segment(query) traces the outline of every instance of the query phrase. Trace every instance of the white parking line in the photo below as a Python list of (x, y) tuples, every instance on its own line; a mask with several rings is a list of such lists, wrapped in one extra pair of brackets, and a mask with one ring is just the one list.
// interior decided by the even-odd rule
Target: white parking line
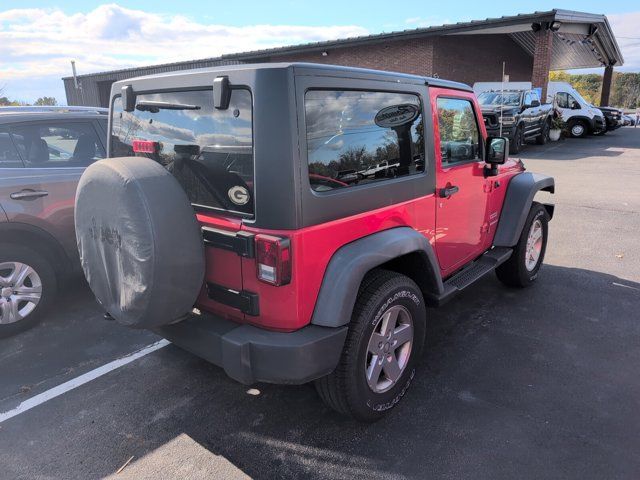
[(115, 360), (66, 382), (28, 399), (21, 403), (16, 408), (0, 414), (0, 423), (25, 412), (67, 392), (85, 384), (110, 372), (164, 347), (170, 344), (168, 340), (163, 339), (140, 350)]

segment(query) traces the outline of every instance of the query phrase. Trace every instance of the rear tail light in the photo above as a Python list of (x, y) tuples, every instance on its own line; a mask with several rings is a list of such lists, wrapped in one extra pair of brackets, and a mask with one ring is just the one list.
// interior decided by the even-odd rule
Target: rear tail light
[(257, 275), (258, 279), (267, 283), (278, 286), (290, 283), (292, 267), (291, 264), (291, 252), (289, 239), (268, 235), (258, 234), (255, 239), (256, 243)]
[(157, 150), (158, 142), (142, 140), (133, 140), (132, 146), (134, 153), (155, 154)]

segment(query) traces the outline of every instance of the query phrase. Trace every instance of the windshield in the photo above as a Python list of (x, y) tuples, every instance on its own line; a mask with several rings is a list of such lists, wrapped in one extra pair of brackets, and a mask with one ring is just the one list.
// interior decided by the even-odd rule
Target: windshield
[(502, 93), (498, 92), (483, 92), (478, 96), (478, 100), (481, 105), (497, 105), (516, 106), (520, 106), (521, 92), (506, 92)]
[(246, 216), (252, 216), (254, 212), (253, 191), (254, 177), (252, 139), (252, 104), (250, 91), (244, 89), (233, 89), (229, 106), (226, 110), (214, 109), (212, 90), (206, 90), (141, 94), (136, 96), (136, 109), (132, 112), (124, 112), (120, 97), (114, 100), (112, 114), (111, 157), (136, 156), (151, 158), (167, 168), (179, 181), (193, 205), (198, 208), (226, 210)]

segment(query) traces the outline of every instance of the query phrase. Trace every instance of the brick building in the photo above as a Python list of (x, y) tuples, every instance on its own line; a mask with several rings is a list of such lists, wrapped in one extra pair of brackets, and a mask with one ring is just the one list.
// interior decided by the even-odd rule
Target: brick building
[(212, 58), (77, 76), (77, 85), (72, 76), (63, 78), (68, 105), (108, 106), (111, 83), (118, 80), (157, 73), (230, 64), (295, 61), (333, 64), (387, 70), (449, 79), (470, 84), (480, 81), (500, 81), (503, 63), (511, 81), (530, 81), (545, 91), (550, 70), (604, 67), (604, 77), (601, 104), (608, 105), (613, 67), (622, 65), (623, 57), (606, 17), (601, 15), (555, 9), (555, 10), (395, 32), (227, 55)]

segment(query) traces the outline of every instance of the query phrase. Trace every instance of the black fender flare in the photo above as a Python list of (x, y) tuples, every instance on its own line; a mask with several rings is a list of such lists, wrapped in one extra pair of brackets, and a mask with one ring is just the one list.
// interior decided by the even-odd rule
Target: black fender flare
[[(555, 181), (553, 177), (535, 173), (524, 172), (516, 175), (509, 182), (493, 244), (498, 247), (512, 247), (517, 244), (532, 203), (535, 196), (538, 191), (547, 191), (551, 193), (555, 193)], [(551, 217), (553, 213), (553, 206), (549, 205), (548, 207), (545, 205)]]
[(443, 295), (444, 287), (439, 272), (438, 262), (433, 248), (425, 236), (410, 227), (396, 227), (363, 237), (343, 246), (334, 253), (326, 269), (316, 303), (311, 322), (313, 324), (328, 327), (337, 327), (347, 324), (350, 320), (360, 285), (367, 272), (387, 262), (407, 254), (418, 252), (431, 267), (433, 280), (430, 290), (436, 295)]

